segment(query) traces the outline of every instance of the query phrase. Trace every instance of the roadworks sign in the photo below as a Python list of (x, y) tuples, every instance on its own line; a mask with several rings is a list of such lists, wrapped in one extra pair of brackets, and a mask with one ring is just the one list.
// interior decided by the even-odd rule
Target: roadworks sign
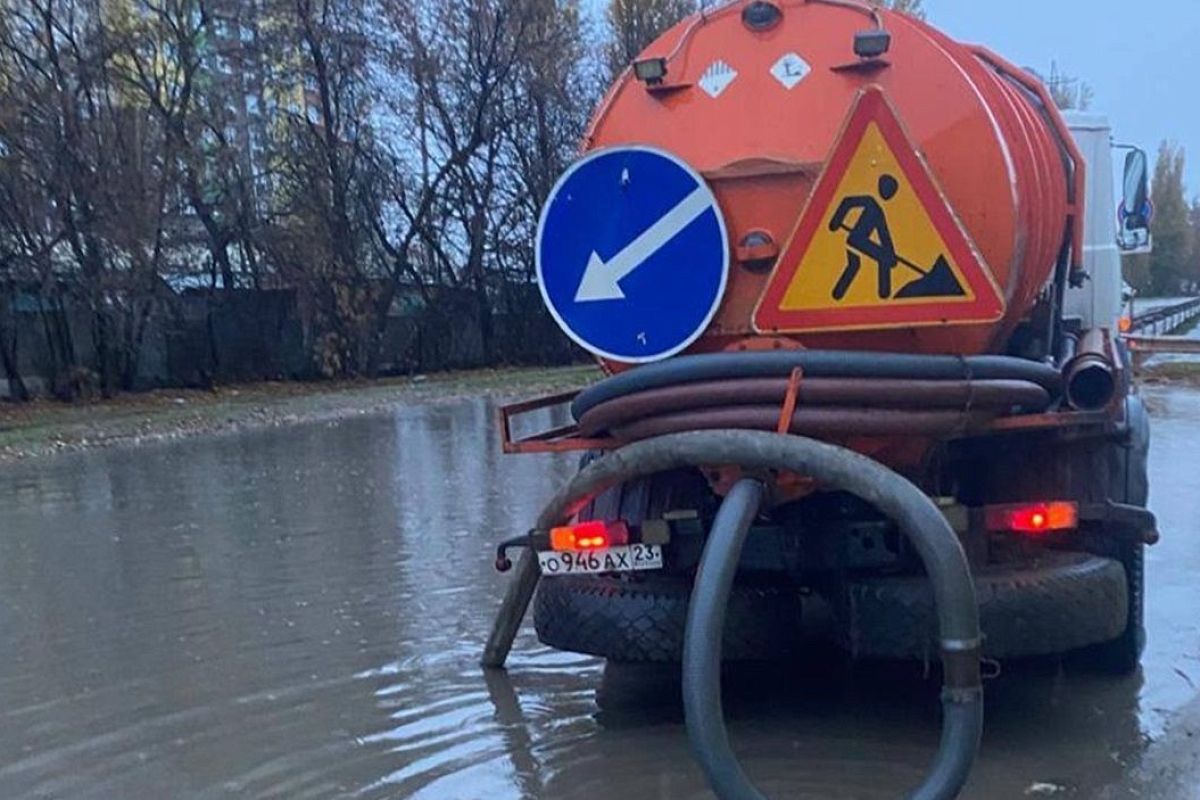
[(756, 309), (753, 323), (759, 332), (810, 332), (995, 322), (1004, 314), (1004, 302), (991, 274), (881, 90), (871, 86), (860, 94), (847, 124)]

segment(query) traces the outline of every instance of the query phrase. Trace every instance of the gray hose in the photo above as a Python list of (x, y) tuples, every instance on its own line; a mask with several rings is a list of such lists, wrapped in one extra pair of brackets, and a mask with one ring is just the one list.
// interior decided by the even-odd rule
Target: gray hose
[[(882, 464), (848, 450), (801, 437), (742, 430), (720, 430), (672, 434), (635, 443), (601, 457), (584, 468), (546, 505), (537, 524), (542, 529), (565, 523), (590, 500), (611, 486), (669, 470), (695, 466), (736, 465), (749, 470), (786, 470), (813, 477), (827, 487), (855, 494), (897, 523), (920, 555), (933, 586), (941, 643), (943, 670), (943, 720), (941, 744), (926, 780), (909, 797), (915, 800), (943, 800), (958, 796), (978, 751), (983, 721), (978, 608), (972, 579), (962, 547), (943, 515), (917, 487)], [(761, 483), (739, 482), (739, 487), (722, 506), (704, 554), (693, 595), (685, 641), (685, 701), (690, 707), (688, 725), (695, 749), (722, 800), (761, 800), (762, 796), (747, 779), (729, 748), (719, 698), (719, 673), (723, 612), (748, 526), (760, 505)], [(539, 577), (536, 565), (528, 552), (522, 559), (492, 631), (482, 661), (485, 667), (502, 668)]]
[[(746, 536), (765, 498), (765, 487), (758, 480), (742, 479), (735, 484), (720, 507), (707, 542), (689, 606), (683, 656), (683, 697), (688, 733), (694, 751), (719, 799), (768, 800), (749, 780), (731, 748), (724, 720), (721, 696), (721, 638), (724, 627), (727, 603)], [(941, 800), (956, 797), (967, 779), (977, 751), (983, 720), (981, 702), (962, 703), (943, 700), (943, 733), (934, 768), (922, 786), (910, 795), (911, 800)]]
[[(983, 720), (979, 656), (980, 630), (974, 585), (962, 546), (941, 512), (915, 485), (881, 464), (849, 450), (808, 439), (756, 431), (724, 430), (673, 434), (628, 445), (597, 460), (581, 471), (548, 505), (538, 523), (540, 529), (563, 523), (591, 497), (616, 484), (668, 470), (703, 465), (736, 465), (748, 470), (786, 470), (813, 477), (826, 487), (854, 493), (897, 523), (919, 554), (932, 583), (939, 623), (944, 677), (942, 741), (926, 781), (909, 796), (918, 800), (941, 800), (958, 796), (978, 750)], [(724, 607), (748, 522), (758, 510), (758, 491), (751, 482), (729, 497), (718, 516), (698, 574), (693, 599), (685, 645), (685, 701), (693, 706), (688, 723), (694, 747), (722, 800), (762, 797), (744, 775), (729, 749), (717, 692), (710, 691), (715, 672), (719, 677), (720, 616), (714, 609)]]
[(978, 700), (970, 701), (956, 701), (944, 696), (942, 702), (943, 713), (941, 741), (931, 770), (922, 785), (909, 795), (909, 800), (946, 800), (958, 796), (967, 780), (979, 748), (983, 724), (982, 690), (978, 690)]
[(609, 378), (583, 391), (572, 404), (573, 417), (578, 420), (595, 406), (621, 396), (647, 390), (695, 382), (738, 378), (787, 376), (798, 366), (809, 377), (836, 378), (876, 378), (942, 380), (1024, 380), (1040, 385), (1055, 397), (1061, 392), (1062, 375), (1052, 366), (1019, 358), (993, 355), (971, 356), (926, 355), (830, 350), (792, 350), (788, 351), (743, 352), (689, 355), (641, 366)]
[(727, 606), (745, 539), (765, 497), (765, 487), (758, 480), (742, 479), (735, 484), (720, 507), (707, 542), (689, 605), (683, 653), (682, 686), (686, 723), (693, 751), (717, 797), (752, 800), (766, 800), (747, 777), (731, 748), (725, 724), (721, 696), (721, 642)]
[(849, 450), (802, 437), (743, 430), (714, 430), (672, 434), (631, 444), (604, 455), (584, 468), (547, 504), (536, 525), (542, 530), (564, 523), (590, 499), (617, 484), (667, 471), (704, 465), (734, 465), (753, 470), (787, 470), (814, 477), (828, 488), (841, 489), (856, 495), (896, 522), (911, 540), (932, 580), (942, 639), (974, 640), (979, 638), (978, 608), (975, 602), (974, 586), (960, 543), (937, 507), (908, 480), (873, 460)]

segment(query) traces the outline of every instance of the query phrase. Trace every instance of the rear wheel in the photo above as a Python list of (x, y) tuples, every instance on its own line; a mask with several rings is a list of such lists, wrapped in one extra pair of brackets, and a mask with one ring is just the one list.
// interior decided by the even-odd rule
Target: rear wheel
[(1122, 543), (1116, 548), (1119, 552), (1115, 555), (1125, 567), (1129, 607), (1127, 623), (1121, 635), (1115, 639), (1098, 645), (1085, 651), (1084, 656), (1103, 671), (1119, 675), (1131, 674), (1138, 669), (1146, 639), (1144, 624), (1144, 545), (1140, 543)]
[[(985, 655), (994, 658), (1020, 658), (1060, 653), (1109, 640), (1127, 629), (1126, 573), (1114, 559), (1081, 552), (1049, 551), (1019, 562), (989, 565), (974, 572)], [(924, 576), (857, 577), (846, 581), (834, 604), (841, 645), (854, 656), (891, 659), (925, 659), (937, 652), (938, 627), (932, 583)]]
[[(541, 579), (534, 601), (533, 613), (536, 632), (542, 643), (558, 649), (589, 654), (620, 662), (680, 662), (692, 580), (691, 574), (641, 573), (635, 576), (566, 576)], [(793, 654), (801, 633), (800, 620), (801, 598), (793, 586), (762, 582), (735, 585), (727, 613), (723, 655), (728, 660), (775, 660)], [(601, 494), (579, 513), (579, 519), (620, 519), (632, 524), (661, 517), (665, 512), (680, 509), (711, 510), (714, 499), (704, 478), (695, 470), (679, 470), (615, 486)], [(581, 468), (597, 457), (590, 452), (581, 459)]]
[[(680, 662), (692, 580), (683, 576), (656, 576), (635, 581), (613, 576), (563, 576), (542, 580), (534, 602), (534, 622), (539, 639), (548, 646), (624, 662)], [(723, 657), (727, 660), (777, 660), (797, 654), (800, 639), (801, 595), (790, 586), (737, 584), (730, 597), (723, 637)]]
[[(1050, 436), (1021, 438), (998, 443), (995, 449), (984, 454), (979, 463), (983, 480), (973, 499), (980, 504), (1023, 502), (1030, 500), (1074, 499), (1081, 503), (1102, 503), (1109, 501), (1145, 508), (1148, 498), (1148, 458), (1150, 435), (1148, 415), (1140, 398), (1132, 394), (1125, 399), (1127, 429), (1115, 437), (1060, 440)], [(1126, 674), (1137, 669), (1144, 643), (1144, 544), (1131, 538), (1128, 532), (1099, 530), (1080, 531), (1077, 548), (1122, 565), (1125, 588), (1124, 621), (1115, 638), (1085, 648), (1080, 654), (1084, 661), (1111, 673)], [(1107, 618), (1112, 607), (1095, 612)]]
[[(1119, 561), (1125, 567), (1129, 604), (1127, 624), (1120, 637), (1085, 651), (1085, 656), (1104, 671), (1121, 675), (1133, 673), (1138, 669), (1146, 640), (1144, 621), (1145, 594), (1144, 543), (1102, 534), (1099, 538), (1097, 550)], [(1110, 498), (1118, 502), (1146, 508), (1148, 500), (1148, 459), (1150, 432), (1148, 415), (1140, 398), (1132, 395), (1126, 404), (1129, 432), (1127, 440), (1113, 445), (1110, 472)]]

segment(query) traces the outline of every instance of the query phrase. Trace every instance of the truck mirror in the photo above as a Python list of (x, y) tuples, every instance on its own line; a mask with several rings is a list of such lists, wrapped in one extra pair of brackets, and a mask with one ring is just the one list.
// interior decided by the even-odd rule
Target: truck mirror
[(1128, 252), (1148, 252), (1151, 242), (1150, 226), (1153, 214), (1153, 204), (1149, 195), (1149, 181), (1148, 158), (1144, 150), (1134, 148), (1126, 155), (1124, 170), (1124, 199), (1119, 210), (1120, 227), (1118, 233), (1118, 244), (1121, 249)]

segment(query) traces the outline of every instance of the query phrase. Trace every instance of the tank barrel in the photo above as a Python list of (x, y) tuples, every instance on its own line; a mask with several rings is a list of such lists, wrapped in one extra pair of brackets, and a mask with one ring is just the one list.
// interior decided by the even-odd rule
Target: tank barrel
[[(1062, 253), (1081, 254), (1086, 163), (1044, 84), (986, 49), (959, 43), (918, 20), (862, 0), (745, 0), (682, 21), (639, 54), (635, 70), (623, 72), (594, 116), (585, 138), (585, 154), (557, 184), (546, 204), (536, 257), (544, 298), (558, 324), (611, 372), (685, 353), (735, 352), (772, 339), (772, 347), (971, 356), (1002, 351), (1036, 307)], [(1057, 339), (1029, 357), (1061, 367)], [(664, 296), (674, 309), (669, 318), (657, 313)], [(938, 85), (938, 102), (929, 103), (929, 86)]]

